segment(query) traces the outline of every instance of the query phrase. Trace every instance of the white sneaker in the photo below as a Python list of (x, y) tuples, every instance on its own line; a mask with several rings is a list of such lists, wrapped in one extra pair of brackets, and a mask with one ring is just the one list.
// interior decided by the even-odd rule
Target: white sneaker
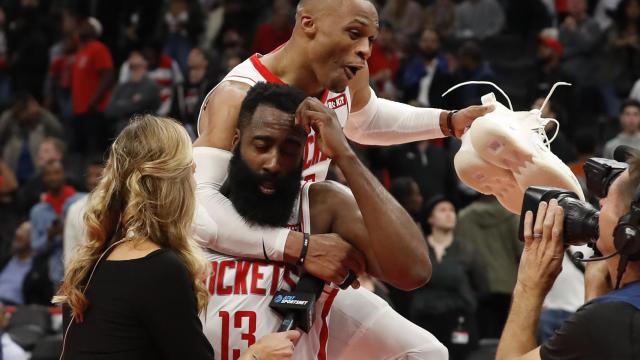
[[(540, 110), (514, 112), (497, 101), (493, 93), (482, 96), (482, 105), (495, 105), (495, 110), (475, 120), (463, 137), (464, 150), (458, 161), (458, 153), (454, 162), (456, 171), (463, 182), (478, 191), (486, 194), (490, 188), (491, 193), (495, 195), (505, 208), (517, 214), (521, 212), (522, 199), (524, 192), (530, 186), (552, 186), (572, 191), (584, 200), (581, 186), (573, 173), (550, 149), (549, 145), (555, 136), (549, 141), (544, 130), (545, 125), (551, 121), (556, 123), (556, 135), (559, 125), (555, 119), (542, 119)], [(514, 178), (520, 191), (510, 188)], [(557, 83), (552, 89), (543, 107), (557, 85), (567, 83)], [(471, 146), (464, 146), (466, 135)], [(510, 175), (497, 171), (495, 167), (504, 170)], [(482, 164), (477, 158), (483, 159), (486, 163)]]

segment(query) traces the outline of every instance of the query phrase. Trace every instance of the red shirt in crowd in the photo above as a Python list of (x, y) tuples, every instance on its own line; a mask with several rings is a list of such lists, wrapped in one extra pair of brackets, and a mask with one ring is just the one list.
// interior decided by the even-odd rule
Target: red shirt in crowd
[(267, 54), (282, 44), (288, 41), (291, 36), (293, 30), (292, 26), (288, 25), (282, 28), (276, 28), (271, 22), (265, 23), (259, 26), (256, 32), (253, 44), (253, 53)]
[(43, 193), (42, 201), (50, 204), (58, 215), (62, 216), (63, 211), (63, 207), (66, 200), (76, 193), (76, 189), (68, 185), (64, 187), (59, 196), (55, 196), (49, 192)]
[[(392, 80), (396, 81), (395, 80), (397, 72), (400, 66), (400, 59), (398, 54), (396, 51), (386, 52), (380, 48), (377, 44), (373, 44), (371, 55), (368, 60), (368, 66), (371, 77), (372, 76), (386, 69), (390, 70), (392, 74)], [(377, 84), (378, 88), (385, 84)]]
[[(102, 43), (96, 40), (92, 40), (77, 51), (73, 66), (71, 87), (72, 93), (73, 110), (74, 114), (82, 114), (87, 112), (90, 101), (99, 86), (101, 71), (108, 70), (113, 68), (113, 62), (111, 54), (108, 48)], [(98, 105), (98, 111), (104, 112), (110, 97), (110, 91), (108, 91)]]

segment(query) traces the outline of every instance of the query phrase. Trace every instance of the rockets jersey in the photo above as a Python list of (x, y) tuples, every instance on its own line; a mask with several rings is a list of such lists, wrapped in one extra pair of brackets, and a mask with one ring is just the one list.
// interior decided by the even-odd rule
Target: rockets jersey
[[(280, 84), (284, 84), (284, 82), (268, 70), (260, 61), (261, 54), (255, 54), (234, 68), (222, 79), (220, 83), (227, 81), (236, 81), (253, 86), (258, 82), (268, 82)], [(321, 181), (326, 178), (331, 159), (321, 153), (314, 130), (308, 136), (304, 151), (304, 157), (303, 180), (308, 181)], [(320, 100), (329, 108), (335, 111), (341, 126), (345, 126), (351, 105), (351, 96), (348, 87), (342, 92), (337, 94), (329, 90), (325, 90)], [(205, 99), (200, 110), (201, 115), (206, 105), (207, 101)], [(199, 129), (200, 114), (198, 118), (198, 133), (200, 133)], [(207, 95), (207, 97), (215, 90), (216, 86)]]
[[(250, 259), (237, 258), (209, 251), (206, 255), (211, 264), (211, 273), (206, 280), (206, 285), (211, 295), (206, 311), (206, 316), (202, 320), (204, 333), (214, 348), (215, 360), (235, 360), (250, 346), (264, 336), (277, 331), (282, 321), (282, 316), (269, 307), (273, 295), (279, 290), (292, 290), (300, 277), (288, 267), (281, 263)], [(316, 312), (314, 324), (308, 334), (303, 334), (295, 349), (293, 359), (312, 359), (325, 360), (329, 333), (328, 323), (330, 310), (338, 289), (326, 285), (316, 304)], [(288, 226), (293, 230), (308, 232), (310, 227), (309, 214), (308, 191), (313, 182), (307, 182), (302, 187), (293, 213)]]

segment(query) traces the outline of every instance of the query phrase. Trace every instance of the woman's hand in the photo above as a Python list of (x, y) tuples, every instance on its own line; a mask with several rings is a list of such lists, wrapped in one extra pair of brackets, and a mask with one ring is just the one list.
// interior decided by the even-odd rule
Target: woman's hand
[(267, 335), (262, 338), (248, 349), (240, 359), (245, 360), (284, 360), (291, 359), (295, 348), (295, 344), (302, 334), (296, 330), (290, 330), (290, 331), (275, 333)]

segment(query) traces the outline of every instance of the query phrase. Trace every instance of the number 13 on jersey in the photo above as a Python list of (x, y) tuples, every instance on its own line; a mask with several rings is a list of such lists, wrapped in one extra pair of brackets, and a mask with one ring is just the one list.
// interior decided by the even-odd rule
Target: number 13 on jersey
[(234, 348), (231, 353), (233, 358), (229, 358), (231, 325), (235, 331), (235, 329), (243, 329), (243, 321), (246, 325), (248, 321), (248, 331), (245, 333), (240, 333), (240, 338), (247, 343), (246, 347), (248, 348), (256, 342), (255, 332), (256, 332), (256, 311), (237, 311), (232, 315), (227, 311), (220, 311), (219, 316), (221, 319), (221, 349), (220, 360), (237, 360), (240, 356), (243, 350)]

